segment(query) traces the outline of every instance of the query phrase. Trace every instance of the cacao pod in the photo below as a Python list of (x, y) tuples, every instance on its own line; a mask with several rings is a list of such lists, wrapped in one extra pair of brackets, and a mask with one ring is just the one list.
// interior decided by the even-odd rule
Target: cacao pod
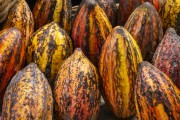
[(101, 54), (99, 62), (99, 69), (101, 80), (102, 78), (101, 84), (103, 96), (107, 105), (114, 113), (117, 117), (122, 119), (129, 118), (133, 116), (135, 112), (135, 107), (133, 99), (134, 93), (133, 95), (135, 80), (136, 80), (138, 65), (142, 60), (142, 56), (139, 48), (136, 42), (130, 34), (122, 27), (118, 26), (113, 29), (113, 30), (108, 37), (103, 46), (101, 52)]
[(6, 29), (0, 32), (0, 112), (1, 110), (3, 101), (3, 97), (7, 86), (9, 82), (16, 72), (23, 68), (24, 67), (25, 57), (25, 45), (23, 39), (22, 41), (22, 36), (21, 31), (15, 28), (9, 28), (11, 29)]
[(58, 75), (57, 75), (54, 89), (55, 105), (55, 111), (57, 119), (64, 120), (74, 120), (72, 119), (79, 120), (96, 120), (98, 113), (99, 109), (100, 97), (100, 93), (98, 89), (99, 85), (99, 78), (97, 69), (94, 66), (86, 57), (81, 50), (81, 49), (77, 48), (71, 56), (66, 60), (64, 62), (59, 70)]
[(157, 48), (152, 61), (153, 65), (159, 69), (172, 79), (173, 81), (177, 86), (180, 90), (180, 37), (178, 36), (173, 28), (168, 28), (164, 37)]
[(145, 2), (149, 2), (154, 5), (157, 11), (159, 11), (160, 7), (161, 7), (164, 0), (119, 0), (119, 5), (118, 20), (118, 25), (122, 25), (123, 26), (126, 22), (133, 11), (139, 6), (143, 3)]
[(169, 27), (173, 27), (177, 32), (178, 35), (180, 35), (180, 1), (178, 0), (164, 0), (162, 4), (162, 8), (161, 6), (160, 9), (159, 13), (161, 17), (164, 29), (165, 30)]
[(158, 69), (149, 63), (147, 62), (141, 62), (138, 69), (138, 74), (135, 87), (135, 99), (136, 111), (136, 115), (138, 120), (180, 120), (180, 92), (176, 86), (175, 86), (170, 78)]
[(162, 40), (163, 36), (163, 30), (161, 20), (156, 10), (153, 5), (147, 2), (145, 2), (136, 9), (134, 11), (126, 22), (125, 27), (130, 33), (137, 42), (141, 50), (143, 58), (146, 61), (151, 61), (155, 51), (160, 41)]
[(58, 23), (62, 29), (64, 29), (69, 35), (71, 28), (71, 10), (72, 6), (71, 4), (71, 0), (37, 0), (33, 9), (33, 13), (35, 22), (35, 30), (36, 30), (45, 25), (54, 21)]
[(96, 2), (97, 1), (91, 0), (84, 0), (83, 3), (82, 7), (81, 7), (79, 12), (77, 15), (73, 24), (72, 32), (71, 37), (74, 43), (74, 48), (76, 48), (80, 47), (85, 54), (92, 62), (95, 66), (97, 66), (100, 52), (102, 46), (107, 36), (108, 36), (112, 29), (111, 23), (109, 21), (105, 13), (104, 12)]
[(27, 50), (27, 62), (29, 63), (33, 62), (37, 64), (37, 65), (42, 71), (48, 79), (51, 85), (52, 87), (54, 82), (54, 81), (60, 67), (63, 61), (67, 58), (72, 54), (73, 50), (72, 42), (70, 38), (63, 29), (59, 27), (59, 26), (55, 21), (44, 26), (35, 32), (32, 36), (28, 45)]
[(44, 75), (39, 69), (36, 64), (32, 63), (17, 73), (12, 79), (6, 90), (4, 98), (2, 115), (2, 119), (5, 120), (24, 120), (22, 119), (31, 120), (52, 120), (53, 108), (53, 100), (51, 88), (48, 82), (48, 81)]
[(27, 45), (29, 41), (31, 35), (33, 34), (34, 30), (34, 21), (33, 17), (32, 12), (31, 12), (29, 7), (25, 0), (18, 0), (15, 4), (10, 10), (4, 24), (4, 28), (3, 29), (14, 27), (19, 28), (17, 29), (21, 30), (23, 37), (24, 42), (25, 40), (25, 45), (27, 48)]

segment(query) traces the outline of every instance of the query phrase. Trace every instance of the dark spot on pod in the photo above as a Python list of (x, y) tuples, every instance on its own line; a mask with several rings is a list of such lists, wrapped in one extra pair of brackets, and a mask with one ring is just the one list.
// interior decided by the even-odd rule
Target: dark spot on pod
[(122, 27), (118, 27), (118, 29), (116, 29), (116, 31), (119, 35), (120, 34), (124, 35), (125, 34), (123, 28)]
[(71, 106), (72, 102), (70, 101), (67, 102), (67, 107)]
[(53, 36), (51, 34), (50, 36), (50, 40), (48, 45), (49, 51), (52, 51), (55, 47), (55, 41)]
[(48, 62), (47, 63), (45, 71), (45, 74), (47, 78), (50, 77), (51, 73), (51, 64), (52, 63)]

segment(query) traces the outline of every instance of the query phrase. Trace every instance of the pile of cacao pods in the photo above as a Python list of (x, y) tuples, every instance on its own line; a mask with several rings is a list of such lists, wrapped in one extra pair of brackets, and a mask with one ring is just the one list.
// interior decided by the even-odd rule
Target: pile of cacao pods
[[(30, 2), (30, 0), (17, 0), (17, 2), (11, 7), (5, 20), (0, 25), (0, 111), (2, 120), (35, 120), (106, 120), (99, 116), (100, 110), (101, 96), (102, 96), (108, 108), (116, 118), (109, 118), (109, 120), (120, 119), (132, 119), (135, 115), (137, 120), (180, 120), (180, 21), (180, 0), (84, 0), (80, 1), (70, 0), (35, 0)], [(78, 8), (74, 16), (72, 16), (72, 4), (78, 4)], [(0, 13), (4, 9), (1, 5)]]

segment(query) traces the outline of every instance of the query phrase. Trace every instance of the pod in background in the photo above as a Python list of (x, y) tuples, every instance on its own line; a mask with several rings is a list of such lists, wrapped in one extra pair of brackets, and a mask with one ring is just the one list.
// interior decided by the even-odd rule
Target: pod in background
[(161, 20), (159, 15), (155, 8), (151, 3), (146, 2), (144, 3), (134, 10), (134, 11), (130, 16), (127, 21), (125, 25), (125, 27), (137, 42), (141, 50), (142, 56), (143, 56), (143, 60), (151, 62), (152, 58), (157, 47), (160, 41), (162, 40), (163, 36), (163, 30)]
[(10, 82), (11, 79), (15, 74), (17, 72), (24, 67), (25, 57), (25, 45), (23, 40), (22, 39), (22, 32), (15, 28), (9, 28), (11, 29), (6, 29), (0, 32), (0, 111), (1, 111), (3, 100), (4, 94), (9, 82)]
[(155, 53), (153, 57), (152, 64), (167, 75), (168, 76), (169, 76), (179, 89), (180, 91), (180, 37), (178, 36), (173, 28), (168, 28), (166, 32), (164, 37), (157, 48)]
[(106, 14), (113, 27), (115, 27), (117, 23), (117, 11), (118, 13), (117, 8), (115, 1), (113, 0), (96, 0), (99, 5), (103, 10)]
[(126, 30), (122, 27), (118, 26), (113, 29), (113, 30), (108, 37), (102, 48), (99, 63), (99, 69), (101, 80), (101, 89), (103, 97), (107, 105), (113, 112), (118, 118), (123, 119), (129, 118), (133, 116), (135, 114), (134, 95), (134, 85), (136, 80), (138, 65), (142, 60), (142, 56), (139, 48), (136, 42), (127, 30)]
[(59, 70), (58, 75), (57, 75), (54, 89), (55, 105), (55, 110), (56, 118), (62, 120), (74, 120), (72, 119), (79, 120), (96, 120), (98, 115), (100, 100), (99, 83), (99, 79), (98, 72), (94, 65), (87, 59), (80, 48), (77, 48), (71, 56), (66, 60), (64, 62)]
[(71, 0), (37, 0), (33, 9), (33, 13), (35, 22), (35, 30), (36, 30), (45, 25), (49, 23), (53, 22), (53, 21), (58, 23), (62, 29), (63, 29), (69, 34), (71, 30), (71, 13), (72, 9)]
[(159, 16), (160, 14), (163, 25), (164, 30), (165, 30), (170, 27), (173, 27), (176, 31), (179, 36), (180, 34), (180, 1), (178, 0), (163, 0), (162, 6), (159, 11)]
[(138, 70), (138, 74), (136, 83), (135, 88), (135, 99), (136, 111), (136, 115), (138, 120), (180, 120), (180, 92), (176, 86), (175, 86), (170, 78), (158, 69), (149, 63), (144, 61), (145, 62), (140, 63)]
[(13, 27), (18, 28), (20, 30), (21, 30), (23, 37), (24, 42), (25, 40), (25, 46), (26, 48), (29, 41), (31, 35), (33, 34), (34, 30), (34, 21), (32, 13), (28, 5), (25, 0), (18, 0), (15, 4), (10, 10), (6, 19), (4, 23), (4, 25), (3, 29), (5, 29)]
[(73, 24), (71, 37), (74, 43), (74, 48), (81, 48), (82, 50), (85, 54), (91, 61), (95, 66), (97, 66), (101, 49), (102, 46), (105, 41), (106, 37), (108, 36), (112, 29), (111, 23), (109, 22), (108, 18), (105, 13), (97, 3), (93, 0), (85, 0), (81, 2), (81, 7), (75, 19)]
[(37, 65), (42, 71), (48, 79), (51, 85), (52, 86), (53, 86), (55, 78), (61, 65), (63, 61), (69, 57), (73, 52), (73, 48), (71, 39), (70, 38), (62, 28), (60, 28), (58, 24), (54, 22), (53, 22), (44, 26), (35, 32), (32, 36), (28, 45), (27, 50), (27, 62), (29, 63), (33, 62), (37, 64)]
[(124, 25), (133, 11), (143, 3), (145, 2), (149, 2), (154, 5), (157, 11), (159, 11), (159, 10), (162, 6), (162, 4), (164, 0), (119, 0), (119, 4), (118, 19), (118, 25), (120, 25), (124, 26)]
[(3, 106), (2, 110), (2, 118), (3, 120), (7, 120), (14, 119), (12, 120), (18, 119), (20, 120), (25, 119), (29, 120), (31, 119), (48, 120), (52, 120), (53, 112), (53, 98), (51, 88), (48, 82), (48, 81), (44, 75), (39, 69), (36, 64), (32, 63), (17, 73), (12, 79), (6, 90), (4, 98)]

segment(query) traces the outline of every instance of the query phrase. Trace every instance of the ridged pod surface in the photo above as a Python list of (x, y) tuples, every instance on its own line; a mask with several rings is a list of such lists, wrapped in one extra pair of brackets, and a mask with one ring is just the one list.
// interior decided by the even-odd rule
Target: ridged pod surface
[(32, 36), (28, 45), (27, 50), (27, 62), (29, 63), (33, 62), (37, 64), (37, 65), (42, 71), (48, 79), (52, 87), (54, 82), (54, 81), (60, 67), (63, 61), (69, 57), (73, 52), (73, 48), (71, 39), (70, 38), (62, 28), (60, 28), (58, 24), (54, 22), (50, 23), (37, 30)]
[(135, 113), (135, 107), (133, 98), (134, 85), (136, 80), (138, 65), (142, 60), (142, 56), (139, 48), (136, 42), (130, 34), (123, 27), (117, 26), (117, 28), (116, 26), (108, 37), (102, 48), (99, 63), (99, 69), (101, 80), (102, 78), (101, 84), (103, 96), (107, 105), (114, 113), (117, 117), (122, 119), (129, 118)]
[(69, 34), (71, 30), (71, 8), (72, 10), (71, 0), (37, 0), (35, 5), (33, 9), (33, 13), (35, 22), (35, 30), (36, 30), (45, 25), (54, 21), (58, 23), (62, 29), (63, 29)]
[(145, 2), (136, 9), (134, 11), (126, 22), (125, 27), (130, 33), (137, 42), (141, 50), (142, 56), (143, 56), (143, 60), (147, 61), (151, 61), (155, 51), (160, 41), (162, 40), (163, 36), (163, 30), (161, 20), (156, 10), (153, 5), (147, 2)]
[(111, 23), (109, 21), (105, 13), (97, 3), (93, 0), (84, 0), (82, 5), (74, 21), (72, 31), (71, 37), (74, 43), (74, 48), (76, 48), (80, 47), (88, 58), (92, 61), (93, 64), (97, 66), (100, 52), (102, 46), (105, 41), (106, 37), (108, 36), (112, 29)]
[(162, 2), (162, 7), (160, 8), (159, 13), (161, 17), (164, 29), (166, 29), (170, 27), (173, 27), (176, 31), (179, 36), (180, 34), (180, 0), (164, 0), (163, 4)]
[(175, 86), (170, 78), (158, 69), (149, 63), (147, 62), (142, 62), (139, 66), (137, 79), (135, 87), (135, 99), (136, 111), (136, 115), (138, 120), (180, 120), (180, 92), (176, 86)]
[(3, 101), (3, 97), (7, 86), (12, 77), (16, 74), (15, 73), (24, 67), (25, 55), (25, 45), (23, 39), (22, 41), (21, 31), (15, 28), (9, 28), (11, 29), (6, 29), (2, 31), (1, 30), (0, 37), (0, 109), (1, 111)]
[(103, 10), (106, 14), (113, 27), (116, 26), (117, 20), (117, 9), (116, 4), (114, 0), (95, 0), (97, 1), (99, 5)]
[(173, 81), (177, 86), (180, 90), (180, 37), (178, 36), (173, 28), (168, 28), (164, 37), (161, 42), (157, 48), (152, 61), (153, 65), (159, 69), (172, 79)]
[(12, 79), (6, 90), (3, 104), (2, 119), (5, 120), (52, 120), (53, 110), (53, 100), (51, 88), (48, 82), (48, 81), (44, 75), (39, 69), (36, 64), (32, 63), (17, 73)]
[(118, 19), (118, 25), (122, 25), (123, 26), (126, 22), (133, 11), (139, 6), (143, 3), (145, 2), (149, 2), (154, 5), (157, 11), (159, 11), (160, 7), (161, 7), (164, 0), (119, 0), (119, 4)]
[(29, 41), (31, 35), (33, 34), (34, 30), (34, 21), (33, 17), (32, 12), (31, 12), (29, 7), (25, 0), (18, 0), (16, 4), (11, 8), (8, 14), (8, 16), (5, 21), (3, 29), (5, 29), (13, 27), (18, 28), (20, 30), (21, 30), (23, 37), (24, 42), (25, 40), (25, 44), (26, 48)]
[(57, 119), (64, 120), (96, 120), (98, 114), (99, 108), (100, 99), (99, 84), (99, 79), (98, 72), (94, 65), (89, 61), (83, 53), (80, 48), (77, 48), (71, 56), (64, 62), (59, 70), (56, 80), (54, 89), (55, 105), (55, 111)]

